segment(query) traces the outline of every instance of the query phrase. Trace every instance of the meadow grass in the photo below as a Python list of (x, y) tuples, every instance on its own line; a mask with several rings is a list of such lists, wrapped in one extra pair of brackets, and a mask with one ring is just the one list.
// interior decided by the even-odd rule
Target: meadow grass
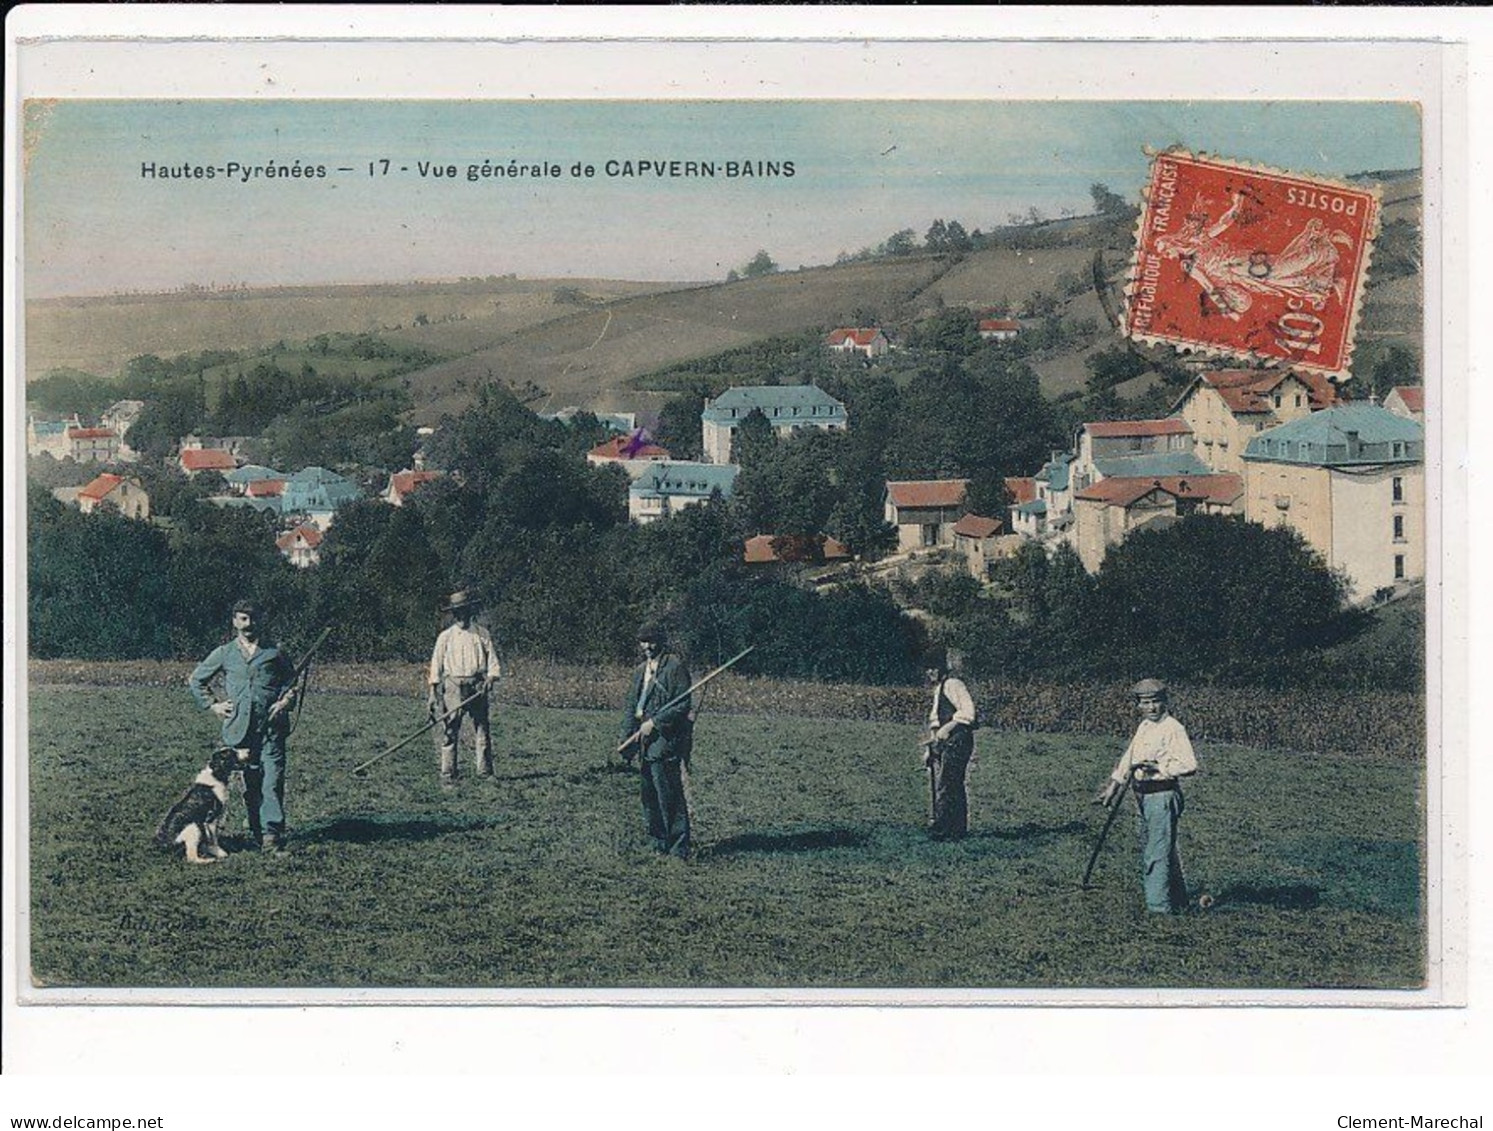
[[(1216, 898), (1213, 910), (1163, 918), (1143, 913), (1128, 814), (1117, 821), (1088, 892), (1078, 883), (1103, 815), (1087, 802), (1118, 754), (1115, 742), (1096, 737), (980, 732), (970, 837), (955, 844), (926, 840), (927, 780), (915, 757), (916, 726), (773, 716), (702, 715), (690, 783), (697, 854), (688, 864), (653, 855), (644, 844), (636, 778), (610, 757), (618, 719), (610, 712), (503, 707), (495, 726), (496, 778), (466, 776), (454, 792), (438, 786), (433, 748), (424, 737), (355, 778), (349, 771), (422, 723), (422, 704), (401, 696), (313, 695), (291, 740), (289, 795), (294, 851), (283, 859), (241, 850), (214, 867), (191, 867), (151, 845), (156, 822), (205, 761), (216, 726), (180, 689), (32, 686), (30, 698), (30, 933), (33, 983), (40, 986), (167, 987), (850, 988), (1416, 988), (1424, 982), (1419, 765), (1201, 745), (1202, 774), (1188, 785), (1182, 844), (1190, 889)], [(234, 798), (231, 825), (243, 833), (242, 798)]]

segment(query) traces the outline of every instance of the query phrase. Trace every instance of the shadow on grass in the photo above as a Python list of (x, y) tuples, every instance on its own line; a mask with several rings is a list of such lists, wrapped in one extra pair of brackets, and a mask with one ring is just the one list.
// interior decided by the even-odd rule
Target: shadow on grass
[(346, 843), (365, 844), (384, 842), (417, 842), (433, 840), (449, 835), (495, 827), (497, 823), (487, 819), (454, 817), (438, 819), (422, 818), (408, 819), (365, 817), (342, 817), (294, 831), (292, 840), (299, 845), (330, 843)]
[(1321, 904), (1321, 889), (1305, 884), (1260, 885), (1244, 883), (1228, 886), (1214, 895), (1214, 905), (1220, 907), (1239, 905), (1250, 905), (1270, 907), (1282, 910), (1312, 910)]
[(860, 847), (868, 843), (865, 834), (849, 829), (839, 828), (780, 834), (750, 833), (728, 838), (700, 849), (696, 855), (713, 857), (752, 853), (788, 853), (821, 851), (827, 849)]

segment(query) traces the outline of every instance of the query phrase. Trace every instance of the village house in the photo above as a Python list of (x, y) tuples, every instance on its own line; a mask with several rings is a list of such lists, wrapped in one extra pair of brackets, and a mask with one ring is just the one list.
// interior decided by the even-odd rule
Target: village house
[(760, 410), (779, 438), (808, 429), (831, 431), (843, 430), (849, 425), (845, 405), (814, 385), (732, 387), (713, 400), (706, 399), (702, 415), (702, 443), (705, 461), (715, 464), (728, 464), (732, 457), (732, 442), (736, 431), (753, 410)]
[(138, 481), (110, 473), (102, 473), (83, 487), (53, 489), (53, 495), (61, 501), (78, 507), (83, 514), (90, 514), (102, 508), (113, 510), (128, 518), (147, 519), (150, 513), (148, 494)]
[(223, 473), (224, 482), (239, 495), (248, 495), (252, 486), (257, 483), (279, 481), (282, 486), (286, 477), (284, 473), (261, 465), (250, 464), (242, 467), (236, 467)]
[[(634, 432), (637, 428), (637, 414), (630, 412), (596, 412), (591, 413), (601, 425), (612, 432), (624, 435)], [(540, 419), (557, 421), (568, 425), (582, 412), (591, 411), (572, 405), (556, 411), (538, 414)]]
[(280, 535), (276, 541), (277, 548), (294, 567), (305, 568), (315, 565), (319, 562), (319, 548), (324, 537), (321, 530), (312, 525), (302, 524)]
[(739, 469), (736, 465), (679, 461), (651, 463), (643, 475), (629, 487), (629, 517), (642, 525), (665, 518), (684, 508), (706, 502), (718, 491), (723, 498), (730, 498)]
[(118, 461), (120, 452), (120, 437), (112, 428), (78, 427), (67, 429), (65, 434), (68, 446), (68, 455), (77, 462), (99, 462), (110, 463)]
[(1005, 341), (1014, 340), (1020, 333), (1020, 323), (1012, 319), (984, 318), (977, 321), (977, 331), (982, 341)]
[(1193, 433), (1194, 454), (1213, 471), (1244, 474), (1243, 452), (1253, 436), (1266, 429), (1301, 418), (1337, 403), (1336, 389), (1325, 377), (1291, 370), (1228, 370), (1206, 370), (1197, 376), (1173, 405), (1173, 416), (1185, 420)]
[(294, 473), (285, 482), (281, 506), (283, 514), (305, 514), (312, 524), (323, 530), (330, 526), (334, 512), (341, 506), (361, 498), (361, 491), (351, 480), (327, 469), (313, 466)]
[(1177, 417), (1144, 420), (1087, 422), (1079, 426), (1075, 448), (1075, 455), (1069, 470), (1070, 489), (1076, 493), (1106, 478), (1162, 477), (1207, 475), (1211, 470), (1194, 455), (1192, 430), (1185, 420)]
[(1424, 424), (1424, 388), (1419, 386), (1395, 386), (1384, 398), (1383, 407), (1399, 416)]
[(224, 473), (234, 470), (237, 464), (233, 456), (225, 450), (209, 448), (184, 448), (179, 453), (178, 461), (182, 471), (190, 477), (208, 471)]
[(983, 582), (989, 578), (989, 565), (998, 558), (1009, 556), (1022, 541), (1021, 537), (1003, 533), (1000, 519), (965, 513), (953, 526), (954, 549), (963, 556), (971, 576)]
[(127, 440), (127, 433), (145, 407), (141, 400), (127, 399), (113, 403), (100, 417), (100, 424), (104, 427), (113, 429), (119, 436), (123, 445)]
[(33, 415), (28, 416), (27, 429), (27, 454), (31, 456), (49, 455), (56, 459), (71, 458), (71, 448), (67, 434), (69, 430), (82, 427), (79, 417), (75, 414), (66, 421), (39, 420)]
[(650, 464), (671, 461), (672, 457), (667, 449), (647, 441), (643, 434), (632, 436), (615, 436), (591, 449), (585, 458), (591, 466), (620, 466), (632, 481), (643, 475)]
[(389, 483), (381, 497), (387, 503), (394, 506), (403, 506), (406, 500), (423, 485), (441, 477), (443, 473), (436, 470), (405, 470), (391, 474)]
[(247, 453), (255, 438), (248, 436), (232, 436), (212, 437), (189, 434), (179, 440), (178, 451), (197, 450), (219, 450), (227, 452), (234, 458), (235, 465), (241, 459), (246, 458)]
[(921, 548), (952, 547), (954, 539), (953, 528), (963, 513), (963, 501), (970, 481), (966, 479), (887, 481), (884, 502), (884, 520), (897, 528), (899, 552)]
[(826, 337), (825, 343), (830, 349), (843, 353), (858, 352), (869, 358), (881, 357), (890, 350), (890, 342), (879, 328), (858, 328), (843, 327), (832, 330)]
[(743, 549), (743, 563), (750, 565), (791, 564), (798, 563), (829, 563), (849, 561), (852, 557), (847, 547), (835, 538), (822, 534), (810, 538), (759, 534), (746, 540)]
[(1232, 474), (1206, 474), (1198, 476), (1132, 477), (1109, 477), (1076, 492), (1073, 504), (1073, 542), (1084, 567), (1091, 573), (1099, 569), (1109, 548), (1140, 530), (1160, 529), (1191, 513), (1236, 513), (1244, 490), (1242, 477)]
[(1386, 588), (1425, 577), (1425, 519), (1424, 432), (1421, 424), (1370, 402), (1340, 404), (1256, 435), (1245, 450), (1245, 515), (1251, 520), (1269, 526), (1292, 526), (1322, 556), (1330, 568), (1343, 570), (1351, 582), (1351, 599), (1361, 601)]

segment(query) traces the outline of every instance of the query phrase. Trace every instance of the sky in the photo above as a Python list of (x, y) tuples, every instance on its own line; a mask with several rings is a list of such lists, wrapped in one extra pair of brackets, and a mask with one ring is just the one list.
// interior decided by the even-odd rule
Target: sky
[[(1352, 102), (1038, 102), (819, 101), (757, 102), (106, 101), (80, 100), (28, 105), (23, 208), (26, 297), (168, 290), (191, 284), (254, 286), (406, 281), (493, 275), (713, 281), (765, 248), (783, 268), (829, 263), (909, 227), (921, 236), (936, 217), (986, 230), (1034, 207), (1049, 216), (1092, 210), (1089, 186), (1097, 181), (1136, 201), (1151, 150), (1173, 145), (1296, 172), (1331, 176), (1421, 166), (1420, 114), (1415, 104)], [(639, 162), (714, 164), (714, 175), (638, 176)], [(560, 176), (483, 177), (483, 163), (559, 166)], [(325, 167), (325, 177), (244, 176), (234, 168), (291, 167)], [(152, 163), (157, 169), (214, 168), (214, 178), (170, 178), (141, 172)], [(778, 165), (779, 175), (729, 176), (728, 162)], [(455, 165), (455, 179), (433, 172)]]

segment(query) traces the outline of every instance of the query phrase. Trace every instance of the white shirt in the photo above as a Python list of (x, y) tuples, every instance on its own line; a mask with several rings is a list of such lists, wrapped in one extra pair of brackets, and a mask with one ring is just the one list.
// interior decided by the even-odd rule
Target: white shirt
[(501, 673), (497, 652), (487, 629), (474, 623), (470, 628), (464, 628), (458, 623), (453, 623), (437, 636), (429, 671), (429, 683), (438, 684), (444, 679), (498, 678)]
[(976, 710), (971, 696), (965, 684), (959, 678), (947, 677), (935, 687), (929, 717), (929, 728), (936, 730), (940, 727), (939, 712), (940, 691), (953, 707), (954, 712), (949, 724), (975, 725)]
[(1142, 719), (1132, 740), (1111, 774), (1111, 780), (1122, 783), (1127, 779), (1133, 766), (1144, 763), (1155, 763), (1155, 773), (1142, 768), (1137, 780), (1173, 779), (1196, 773), (1198, 766), (1192, 745), (1183, 725), (1169, 714), (1164, 714), (1158, 721)]

